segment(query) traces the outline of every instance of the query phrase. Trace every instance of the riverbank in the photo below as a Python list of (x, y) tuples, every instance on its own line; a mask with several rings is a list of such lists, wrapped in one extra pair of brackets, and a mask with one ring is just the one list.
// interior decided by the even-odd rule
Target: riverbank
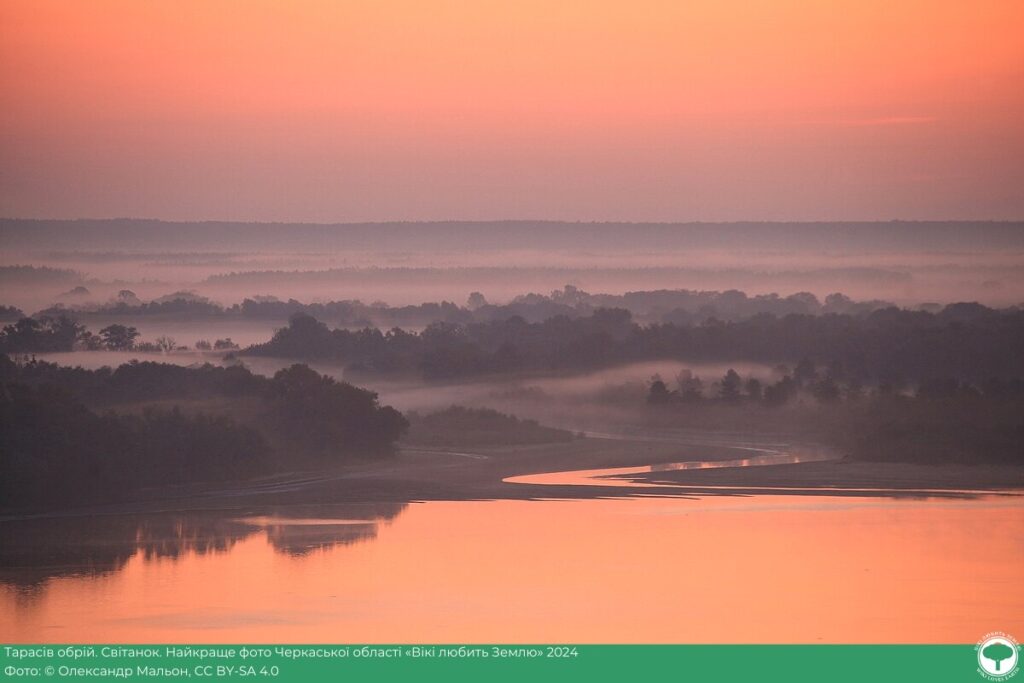
[[(677, 436), (594, 435), (563, 443), (507, 447), (448, 449), (404, 445), (396, 456), (386, 460), (354, 464), (328, 470), (304, 471), (234, 483), (154, 488), (142, 492), (137, 500), (52, 513), (61, 515), (198, 510), (248, 510), (278, 506), (353, 503), (400, 503), (426, 501), (584, 499), (615, 497), (757, 495), (809, 495), (887, 497), (971, 497), (985, 493), (1024, 490), (1024, 467), (997, 465), (927, 465), (847, 461), (816, 446), (692, 432)], [(810, 453), (809, 462), (700, 469), (659, 469), (659, 464), (702, 461), (725, 464), (742, 457), (795, 452)], [(629, 467), (639, 471), (568, 483), (546, 482), (541, 474), (612, 469)], [(44, 511), (9, 510), (0, 520), (50, 514)]]

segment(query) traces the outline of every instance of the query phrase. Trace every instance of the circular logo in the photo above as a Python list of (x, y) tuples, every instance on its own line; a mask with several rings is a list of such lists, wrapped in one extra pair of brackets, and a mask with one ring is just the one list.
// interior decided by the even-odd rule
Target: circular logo
[(1019, 649), (1016, 640), (1007, 634), (999, 632), (995, 632), (986, 635), (977, 645), (976, 650), (979, 669), (979, 673), (989, 680), (998, 681), (1005, 680), (1016, 674), (1019, 661)]

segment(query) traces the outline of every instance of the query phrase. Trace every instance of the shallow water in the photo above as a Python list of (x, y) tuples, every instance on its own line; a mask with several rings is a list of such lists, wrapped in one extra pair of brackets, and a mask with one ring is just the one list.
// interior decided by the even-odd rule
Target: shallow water
[[(730, 445), (731, 449), (746, 450), (759, 453), (745, 458), (713, 460), (701, 460), (655, 464), (635, 467), (621, 467), (554, 472), (510, 477), (504, 480), (508, 483), (515, 483), (541, 485), (557, 485), (602, 486), (618, 488), (658, 488), (658, 483), (631, 480), (632, 475), (647, 475), (659, 472), (781, 465), (831, 460), (834, 456), (826, 452), (783, 452), (761, 447), (749, 447)], [(700, 486), (700, 490), (706, 490), (708, 486)]]
[(441, 502), (245, 511), (230, 515), (194, 514), (137, 515), (0, 522), (0, 642), (375, 642), (973, 642), (991, 630), (1024, 633), (1024, 594), (1019, 577), (1024, 561), (1024, 511), (1020, 498), (991, 496), (955, 501), (784, 495), (536, 501)]

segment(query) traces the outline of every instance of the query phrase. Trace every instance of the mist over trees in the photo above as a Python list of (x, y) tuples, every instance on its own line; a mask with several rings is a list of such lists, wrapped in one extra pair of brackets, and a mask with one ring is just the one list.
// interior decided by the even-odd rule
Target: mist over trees
[[(482, 378), (572, 375), (648, 361), (727, 364), (744, 361), (785, 368), (772, 379), (728, 373), (719, 379), (690, 375), (650, 383), (647, 403), (677, 411), (709, 405), (770, 410), (804, 400), (844, 411), (827, 436), (855, 457), (888, 459), (1017, 461), (1023, 428), (1013, 412), (1024, 413), (1017, 387), (1024, 374), (1024, 312), (1020, 308), (992, 309), (973, 302), (908, 310), (833, 294), (820, 301), (811, 294), (750, 296), (738, 291), (708, 292), (665, 290), (601, 296), (568, 286), (547, 296), (525, 295), (498, 307), (476, 291), (464, 307), (449, 303), (397, 307), (348, 301), (308, 304), (259, 296), (227, 309), (186, 290), (144, 304), (128, 289), (103, 311), (124, 311), (126, 318), (92, 331), (65, 309), (12, 322), (0, 329), (0, 351), (14, 355), (81, 349), (168, 352), (184, 350), (168, 335), (142, 342), (131, 315), (170, 314), (277, 318), (289, 313), (289, 322), (264, 343), (240, 349), (229, 338), (196, 341), (198, 351), (340, 363), (349, 377), (420, 379), (433, 382), (458, 382)], [(64, 387), (90, 411), (132, 402), (225, 400), (238, 425), (181, 423), (211, 444), (229, 429), (249, 429), (264, 441), (271, 469), (282, 467), (278, 456), (289, 448), (311, 459), (386, 453), (407, 426), (399, 412), (378, 405), (375, 395), (297, 365), (264, 379), (241, 367), (183, 367), (137, 362), (114, 369), (89, 371), (32, 363), (5, 365), (5, 384), (23, 384), (38, 392), (46, 383)], [(521, 424), (514, 428), (491, 415), (452, 412), (442, 417), (466, 433), (505, 432), (507, 438), (549, 438), (542, 428)], [(381, 320), (430, 321), (421, 328), (379, 327)], [(441, 433), (439, 418), (417, 418), (421, 433)], [(162, 423), (155, 412), (134, 429), (157, 429)], [(961, 389), (937, 401), (933, 395), (950, 382)], [(927, 453), (923, 449), (925, 431), (936, 438)], [(18, 395), (19, 404), (32, 405), (33, 395)], [(311, 310), (337, 323), (337, 328), (310, 314)], [(100, 428), (82, 417), (82, 429)], [(180, 420), (204, 419), (185, 411)], [(246, 463), (257, 472), (263, 459)]]
[(792, 371), (778, 367), (775, 380), (766, 384), (752, 377), (745, 381), (731, 368), (722, 377), (710, 380), (706, 389), (701, 379), (684, 369), (673, 382), (656, 375), (649, 380), (646, 402), (650, 409), (681, 422), (703, 419), (716, 408), (719, 420), (734, 412), (733, 423), (749, 427), (766, 421), (789, 420), (804, 432), (836, 447), (845, 455), (856, 460), (925, 463), (979, 463), (1024, 464), (1024, 379), (993, 378), (975, 383), (946, 378), (927, 380), (911, 386), (898, 386), (885, 382), (866, 388), (859, 378), (842, 373), (836, 366), (820, 367), (805, 357)]
[(421, 327), (434, 322), (467, 323), (497, 321), (519, 316), (530, 322), (539, 322), (557, 315), (572, 317), (590, 316), (600, 308), (623, 308), (629, 310), (638, 322), (671, 322), (679, 324), (698, 324), (709, 318), (735, 322), (764, 312), (776, 315), (799, 314), (817, 315), (830, 313), (863, 314), (893, 305), (884, 301), (855, 301), (840, 293), (829, 294), (823, 302), (811, 293), (803, 292), (783, 297), (777, 294), (749, 295), (737, 290), (718, 291), (672, 290), (635, 291), (620, 295), (592, 294), (571, 285), (544, 295), (532, 293), (518, 296), (506, 304), (490, 304), (480, 292), (473, 292), (463, 307), (449, 301), (392, 307), (381, 303), (366, 304), (358, 300), (344, 300), (321, 303), (304, 303), (294, 299), (282, 300), (272, 296), (255, 296), (229, 306), (222, 306), (192, 291), (179, 291), (144, 303), (129, 291), (106, 303), (59, 304), (38, 312), (35, 317), (74, 316), (85, 321), (92, 317), (145, 319), (155, 316), (170, 319), (286, 320), (297, 313), (304, 313), (340, 326)]
[(1019, 381), (1010, 383), (992, 383), (980, 388), (965, 384), (952, 393), (931, 394), (924, 385), (913, 395), (877, 393), (857, 405), (843, 428), (833, 435), (834, 441), (852, 457), (859, 460), (928, 463), (994, 463), (1024, 465), (1024, 384)]
[(603, 308), (583, 317), (556, 316), (539, 323), (529, 323), (518, 317), (484, 323), (459, 324), (433, 323), (417, 334), (396, 328), (385, 332), (371, 327), (360, 330), (334, 329), (306, 314), (297, 314), (267, 342), (244, 349), (243, 354), (290, 358), (329, 360), (345, 364), (353, 373), (418, 375), (432, 381), (505, 373), (586, 371), (641, 361), (667, 359), (695, 362), (750, 360), (769, 364), (796, 363), (805, 358), (832, 367), (836, 377), (896, 384), (949, 377), (965, 380), (1024, 377), (1024, 312), (1017, 310), (996, 311), (977, 304), (953, 304), (936, 313), (886, 308), (864, 315), (836, 314), (775, 316), (763, 313), (738, 322), (707, 320), (702, 325), (636, 324), (628, 310)]
[[(46, 266), (20, 265), (2, 265), (0, 269), (0, 285), (9, 286), (20, 285), (69, 284), (76, 284), (82, 281), (85, 276), (81, 273), (70, 269), (58, 268)], [(0, 226), (5, 222), (1, 219)]]
[[(592, 294), (569, 285), (546, 296), (528, 293), (504, 305), (492, 305), (477, 291), (465, 307), (446, 302), (394, 307), (350, 301), (306, 304), (262, 295), (225, 308), (193, 292), (180, 291), (144, 304), (127, 289), (114, 302), (95, 306), (50, 308), (0, 329), (0, 352), (13, 353), (81, 350), (134, 350), (153, 353), (187, 349), (168, 337), (140, 342), (137, 329), (129, 323), (156, 316), (163, 321), (205, 321), (213, 325), (234, 320), (289, 321), (289, 326), (268, 343), (255, 346), (249, 353), (307, 358), (327, 358), (356, 363), (356, 371), (420, 373), (429, 378), (512, 371), (563, 370), (572, 367), (554, 357), (561, 351), (556, 339), (544, 339), (556, 327), (573, 338), (588, 334), (601, 348), (584, 349), (578, 361), (583, 368), (600, 367), (602, 353), (611, 364), (649, 358), (783, 360), (810, 355), (822, 358), (822, 349), (851, 331), (840, 354), (853, 367), (904, 332), (919, 336), (927, 328), (945, 345), (956, 335), (937, 329), (958, 322), (969, 335), (980, 330), (986, 319), (1005, 322), (1019, 315), (1020, 308), (992, 309), (973, 303), (922, 306), (918, 310), (900, 309), (881, 301), (855, 301), (837, 292), (820, 301), (810, 293), (749, 296), (739, 291), (666, 290), (631, 292), (621, 295)], [(621, 314), (608, 311), (624, 311), (636, 329), (614, 338), (610, 349), (604, 334), (611, 327), (599, 322)], [(350, 331), (348, 337), (338, 335), (330, 342), (303, 321), (307, 318)], [(230, 350), (234, 346), (230, 339), (214, 342), (198, 340), (196, 350)], [(93, 333), (84, 324), (94, 318), (105, 323), (121, 319)], [(418, 347), (424, 357), (409, 358)], [(451, 344), (434, 343), (447, 336)]]

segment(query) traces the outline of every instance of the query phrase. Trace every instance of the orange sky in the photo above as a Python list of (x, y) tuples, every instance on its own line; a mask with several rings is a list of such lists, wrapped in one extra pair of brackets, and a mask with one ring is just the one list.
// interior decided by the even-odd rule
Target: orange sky
[(21, 217), (140, 216), (180, 219), (334, 220), (537, 218), (609, 220), (1024, 218), (1024, 3), (1019, 0), (785, 0), (424, 2), (420, 0), (177, 2), (0, 0), (0, 215)]

